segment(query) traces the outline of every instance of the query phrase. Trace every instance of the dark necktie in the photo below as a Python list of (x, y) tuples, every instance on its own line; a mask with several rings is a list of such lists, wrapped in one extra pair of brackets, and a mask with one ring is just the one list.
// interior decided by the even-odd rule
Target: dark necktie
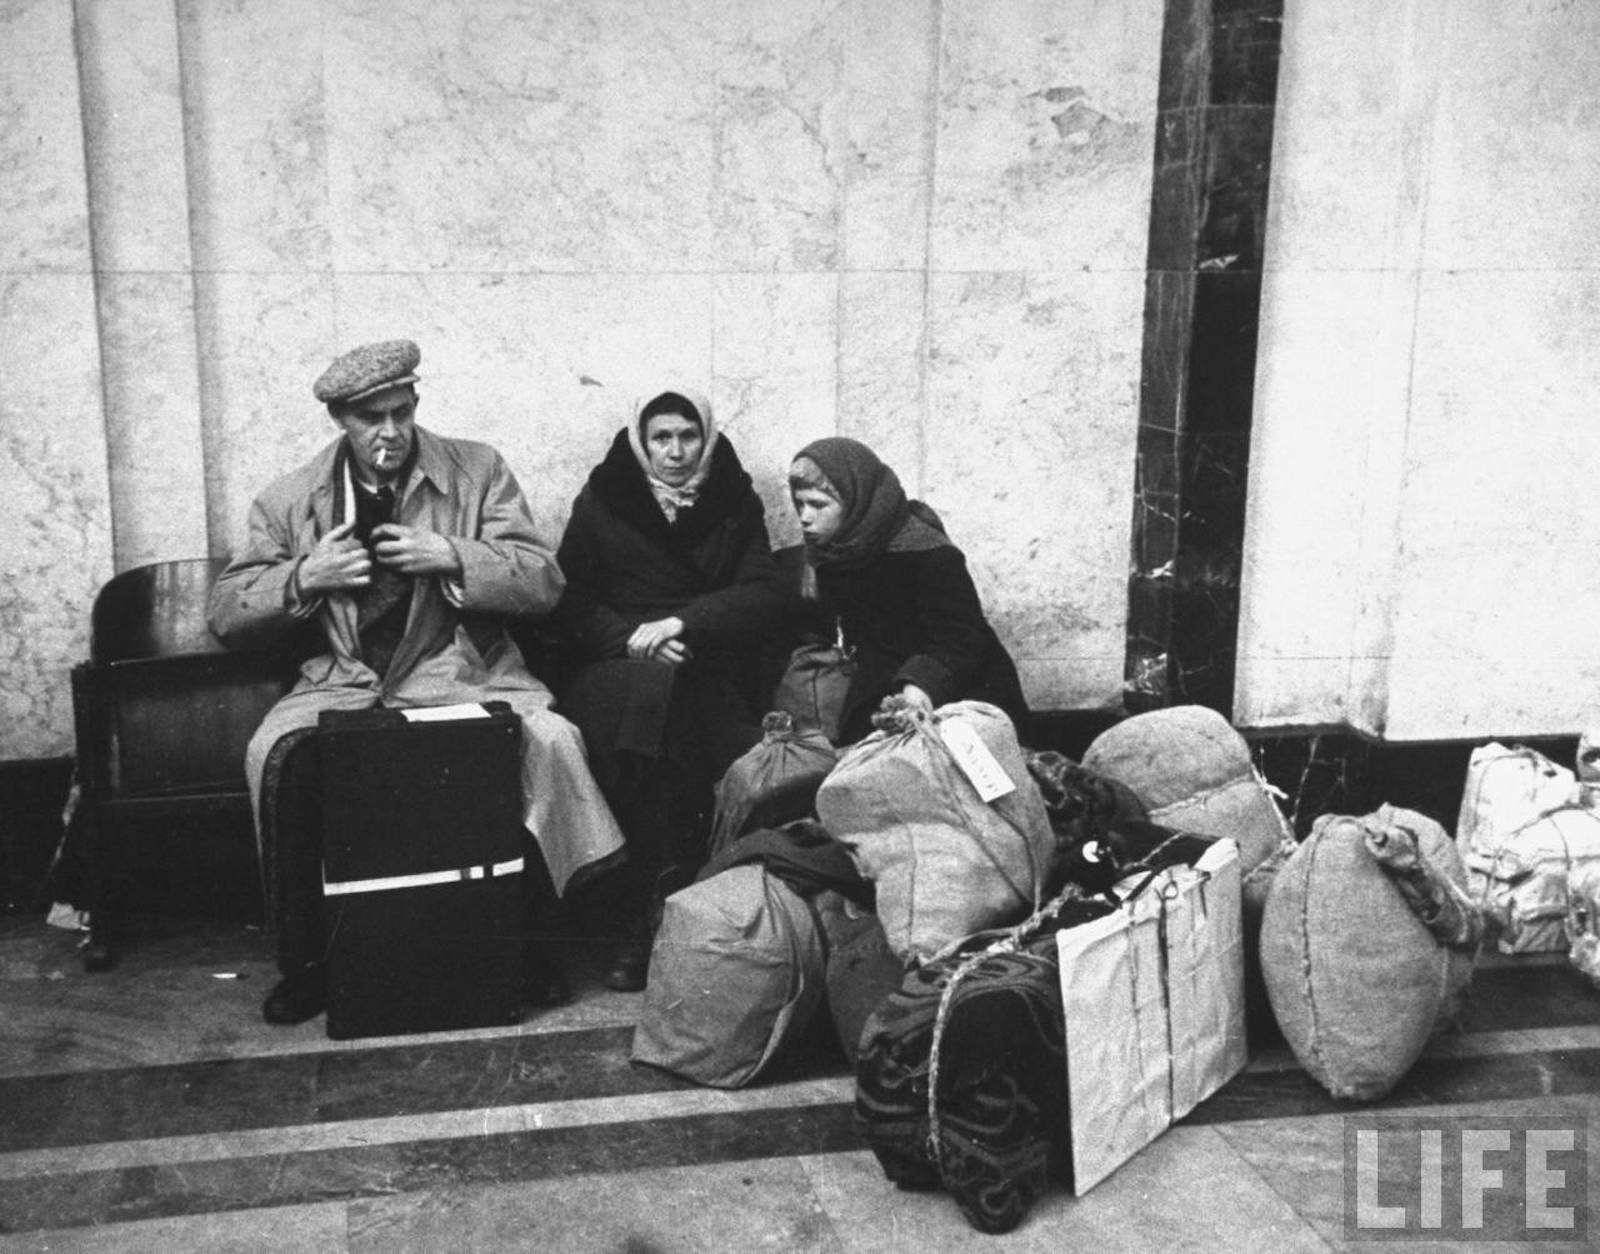
[(381, 676), (385, 675), (404, 632), (413, 588), (413, 578), (392, 571), (377, 564), (372, 531), (382, 524), (393, 521), (396, 497), (392, 487), (380, 487), (375, 493), (356, 485), (356, 534), (368, 548), (374, 559), (372, 582), (367, 588), (358, 590), (355, 597), (358, 613), (358, 636), (363, 660)]

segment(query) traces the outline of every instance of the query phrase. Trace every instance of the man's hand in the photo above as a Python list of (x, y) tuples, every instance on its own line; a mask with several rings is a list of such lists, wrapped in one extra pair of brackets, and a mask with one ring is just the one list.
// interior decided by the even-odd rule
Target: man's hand
[(900, 693), (906, 700), (908, 704), (916, 707), (927, 713), (932, 713), (934, 709), (933, 701), (927, 692), (917, 685), (908, 682), (903, 685)]
[(313, 549), (302, 561), (296, 573), (296, 578), (301, 595), (310, 598), (332, 592), (365, 587), (371, 584), (371, 560), (364, 546), (351, 535), (355, 524), (353, 520), (332, 529), (321, 537)]
[(403, 574), (415, 576), (439, 575), (458, 578), (463, 572), (458, 553), (447, 537), (434, 532), (395, 523), (384, 523), (371, 532), (376, 543), (375, 551), (378, 562), (386, 568)]
[(692, 654), (680, 638), (684, 625), (681, 619), (673, 616), (664, 619), (642, 624), (632, 633), (627, 645), (628, 657), (638, 659), (650, 658), (672, 665), (677, 665), (690, 659)]

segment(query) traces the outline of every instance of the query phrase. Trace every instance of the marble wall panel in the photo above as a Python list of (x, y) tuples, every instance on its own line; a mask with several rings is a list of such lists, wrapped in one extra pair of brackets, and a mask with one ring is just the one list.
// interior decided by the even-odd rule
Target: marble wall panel
[(1390, 742), (1500, 739), (1514, 742), (1538, 736), (1571, 736), (1593, 722), (1600, 709), (1595, 694), (1593, 644), (1563, 630), (1559, 634), (1543, 629), (1527, 634), (1509, 652), (1493, 641), (1486, 650), (1482, 638), (1462, 641), (1453, 637), (1436, 618), (1426, 617), (1417, 623), (1400, 622), (1396, 645), (1405, 651), (1388, 670), (1389, 698), (1385, 737)]
[(306, 398), (302, 378), (312, 377), (331, 350), (332, 282), (327, 176), (327, 119), (324, 106), (321, 0), (289, 0), (269, 6), (223, 5), (184, 0), (175, 7), (183, 77), (183, 112), (194, 274), (195, 330), (204, 431), (207, 526), (213, 552), (226, 553), (242, 528), (244, 506), (271, 461), (303, 452), (305, 428), (291, 420), (275, 431), (278, 416), (298, 413)]
[(835, 274), (721, 275), (716, 278), (714, 298), (713, 393), (725, 428), (732, 436), (766, 506), (768, 527), (776, 546), (800, 541), (787, 493), (786, 471), (794, 453), (810, 440), (835, 433), (838, 407), (839, 279)]
[(1600, 532), (1600, 494), (1594, 490), (1595, 467), (1600, 465), (1600, 426), (1593, 421), (1593, 400), (1600, 392), (1600, 280), (1593, 271), (1560, 270), (1429, 274), (1422, 287), (1415, 358), (1415, 406), (1406, 447), (1402, 555), (1396, 570), (1390, 732), (1397, 740), (1471, 734), (1504, 725), (1525, 736), (1578, 731), (1600, 693), (1600, 654), (1592, 626), (1600, 615), (1600, 590), (1592, 576), (1592, 536)]
[(1485, 39), (1493, 6), (1416, 0), (1405, 5), (1303, 6), (1289, 10), (1280, 101), (1257, 410), (1237, 719), (1254, 723), (1315, 723), (1329, 716), (1390, 739), (1568, 734), (1580, 725), (1600, 672), (1600, 654), (1582, 627), (1598, 610), (1572, 538), (1592, 532), (1600, 516), (1589, 482), (1599, 449), (1590, 419), (1600, 380), (1593, 349), (1600, 313), (1593, 275), (1594, 235), (1580, 224), (1596, 195), (1592, 164), (1570, 156), (1592, 148), (1593, 16), (1577, 5), (1523, 5), (1504, 32)]
[(816, 271), (839, 266), (842, 190), (850, 168), (846, 126), (853, 99), (845, 90), (850, 8), (830, 0), (757, 0), (728, 8), (717, 65), (717, 89), (713, 255), (718, 269), (737, 271)]
[(845, 150), (840, 161), (843, 182), (842, 263), (846, 270), (921, 270), (926, 261), (934, 131), (934, 89), (939, 61), (939, 8), (928, 0), (852, 0), (845, 51)]
[(214, 273), (325, 273), (331, 265), (331, 232), (328, 219), (328, 136), (322, 31), (324, 0), (276, 0), (270, 5), (219, 5), (203, 0), (179, 0), (177, 9), (184, 82), (184, 121), (197, 285)]
[(942, 6), (943, 36), (931, 251), (934, 266), (942, 270), (1043, 269), (1144, 269), (1163, 4), (1155, 0), (1115, 6), (1080, 0), (1044, 6), (1031, 0), (957, 0)]
[(117, 568), (121, 570), (148, 563), (205, 556), (210, 552), (196, 350), (192, 278), (183, 272), (102, 272), (97, 287), (106, 423)]
[(935, 129), (935, 94), (940, 35), (937, 6), (929, 0), (853, 0), (850, 6), (844, 80), (847, 96), (842, 124), (846, 147), (840, 158), (842, 185), (842, 265), (847, 270), (919, 270), (925, 265)]
[(223, 270), (205, 276), (203, 294), (208, 349), (205, 360), (206, 480), (213, 554), (226, 556), (242, 541), (250, 502), (273, 478), (297, 466), (336, 434), (324, 408), (312, 397), (312, 383), (343, 346), (333, 331), (337, 287), (327, 275)]
[[(1600, 144), (1600, 5), (1541, 0), (1508, 8), (1491, 0), (1431, 0), (1441, 13), (1443, 43), (1437, 58), (1441, 79), (1434, 166), (1429, 183), (1426, 264), (1429, 269), (1529, 269), (1594, 267), (1600, 260), (1600, 234), (1593, 227), (1600, 210), (1600, 163), (1593, 158)], [(1492, 25), (1494, 38), (1483, 37)]]
[(113, 573), (111, 521), (85, 178), (82, 119), (70, 0), (16, 0), (0, 7), (0, 342), (0, 492), (8, 504), (8, 524), (0, 533), (0, 760), (55, 757), (70, 753), (74, 745), (68, 669), (87, 657), (89, 616), (95, 591)]
[[(1372, 310), (1384, 308), (1387, 280), (1382, 276), (1267, 271), (1262, 284), (1262, 351), (1258, 364), (1241, 598), (1234, 715), (1246, 726), (1335, 723), (1356, 716), (1348, 701), (1358, 608), (1369, 582), (1362, 539), (1374, 523), (1367, 491), (1371, 414), (1396, 412), (1389, 404), (1404, 381), (1387, 369)], [(1394, 539), (1392, 527), (1374, 537), (1375, 548)]]
[(88, 656), (89, 615), (95, 592), (112, 574), (111, 514), (94, 321), (94, 285), (89, 273), (0, 274), (0, 342), (7, 346), (0, 364), (0, 493), (7, 502), (8, 523), (0, 532), (0, 677), (0, 760), (52, 757), (72, 752), (73, 736), (68, 669)]
[(1400, 540), (1401, 471), (1410, 394), (1411, 345), (1438, 79), (1439, 14), (1427, 4), (1293, 7), (1285, 16), (1268, 211), (1234, 709), (1236, 722), (1254, 726), (1334, 724), (1345, 721), (1365, 732), (1383, 734), (1387, 720), (1394, 564)]
[(1020, 275), (1005, 273), (938, 276), (930, 287), (928, 388), (923, 495), (944, 516), (954, 539), (964, 549), (992, 621), (1019, 661), (1030, 661), (1031, 700), (1043, 707), (1111, 703), (1121, 696), (1143, 284), (1136, 275)]
[(103, 368), (105, 417), (111, 476), (116, 564), (119, 570), (151, 562), (200, 556), (208, 551), (203, 444), (178, 37), (173, 6), (160, 0), (120, 0), (77, 6), (77, 32), (83, 92), (85, 146)]
[(845, 49), (845, 84), (851, 104), (844, 126), (856, 172), (925, 177), (930, 171), (934, 133), (934, 96), (940, 44), (939, 4), (932, 0), (849, 0), (848, 39)]
[(1370, 3), (1291, 5), (1285, 15), (1274, 137), (1265, 260), (1267, 269), (1359, 271), (1416, 264), (1431, 161), (1443, 28), (1436, 0), (1412, 0), (1399, 4)]
[(580, 4), (483, 3), (440, 5), (427, 0), (328, 0), (322, 29), (328, 119), (328, 173), (336, 266), (353, 271), (699, 271), (711, 260), (718, 41), (707, 27), (718, 7), (667, 0), (641, 5), (622, 0), (588, 0)]
[(928, 260), (928, 220), (931, 191), (929, 181), (920, 176), (889, 174), (858, 174), (844, 187), (841, 214), (841, 268), (846, 272), (921, 272)]
[(0, 130), (0, 272), (53, 270), (83, 273), (89, 265), (88, 213), (84, 189), (83, 147), (77, 72), (72, 43), (71, 7), (68, 0), (29, 0), (0, 6)]
[(1212, 16), (1209, 98), (1214, 105), (1236, 105), (1275, 106), (1278, 62), (1284, 6), (1281, 0), (1226, 0), (1219, 4), (1205, 4)]
[(909, 494), (917, 496), (922, 486), (924, 425), (927, 280), (921, 272), (848, 274), (841, 276), (839, 307), (839, 354), (838, 433), (866, 442), (895, 470)]
[(172, 4), (166, 0), (112, 0), (108, 3), (78, 3), (76, 10), (84, 118), (96, 264), (102, 271), (129, 272), (161, 271), (187, 273), (191, 261), (178, 42)]

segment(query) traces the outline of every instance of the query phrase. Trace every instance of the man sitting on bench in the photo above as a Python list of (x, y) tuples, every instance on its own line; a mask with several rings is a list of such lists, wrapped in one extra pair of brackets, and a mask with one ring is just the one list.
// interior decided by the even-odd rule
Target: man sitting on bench
[[(547, 613), (559, 599), (565, 583), (550, 549), (538, 541), (524, 496), (499, 453), (484, 443), (440, 437), (414, 425), (419, 347), (406, 339), (359, 346), (333, 362), (312, 387), (341, 435), (308, 462), (273, 482), (252, 504), (245, 543), (213, 588), (208, 614), (213, 632), (228, 645), (270, 644), (315, 617), (327, 650), (303, 664), (296, 686), (268, 713), (247, 749), (246, 766), (259, 827), (264, 767), (280, 736), (316, 724), (322, 709), (403, 708), (494, 700), (507, 702), (523, 722), (523, 815), (558, 894), (578, 876), (619, 858), (624, 840), (590, 774), (581, 735), (551, 709), (552, 693), (528, 671), (503, 619)], [(264, 1002), (268, 1022), (298, 1024), (325, 1009), (326, 989), (317, 853), (277, 851), (290, 879), (281, 882), (279, 965), (284, 977)], [(537, 946), (530, 946), (524, 993), (529, 1004), (555, 1004), (569, 996), (559, 970)], [(302, 830), (284, 830), (284, 841), (314, 839)]]

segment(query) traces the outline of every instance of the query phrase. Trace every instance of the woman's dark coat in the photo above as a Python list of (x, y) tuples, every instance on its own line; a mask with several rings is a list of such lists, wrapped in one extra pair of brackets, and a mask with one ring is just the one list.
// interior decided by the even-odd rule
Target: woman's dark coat
[(568, 583), (555, 620), (586, 660), (627, 657), (627, 639), (640, 624), (675, 615), (684, 622), (683, 638), (699, 667), (718, 667), (754, 657), (782, 619), (784, 591), (771, 551), (762, 505), (727, 438), (719, 438), (713, 447), (711, 468), (695, 504), (670, 523), (649, 489), (622, 430), (578, 496), (557, 554)]

